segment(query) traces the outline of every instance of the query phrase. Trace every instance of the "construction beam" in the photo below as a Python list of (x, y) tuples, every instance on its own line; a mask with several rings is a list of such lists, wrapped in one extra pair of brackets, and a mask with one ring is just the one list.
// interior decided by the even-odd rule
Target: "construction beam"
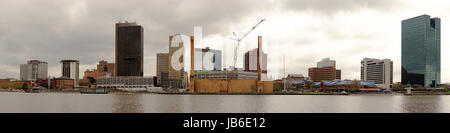
[(191, 60), (190, 67), (190, 73), (189, 88), (191, 89), (189, 89), (191, 93), (194, 93), (195, 91), (195, 86), (194, 82), (195, 84), (194, 73), (195, 72), (194, 69), (195, 69), (194, 66), (194, 50), (195, 52), (194, 47), (194, 36), (191, 36), (190, 39), (190, 44), (191, 42), (190, 49), (190, 62)]
[(262, 55), (263, 57), (262, 48), (262, 36), (258, 36), (258, 41), (257, 58), (257, 70), (258, 74), (257, 89), (258, 92), (262, 92), (263, 86), (261, 79), (262, 73), (262, 67), (261, 69), (262, 61)]

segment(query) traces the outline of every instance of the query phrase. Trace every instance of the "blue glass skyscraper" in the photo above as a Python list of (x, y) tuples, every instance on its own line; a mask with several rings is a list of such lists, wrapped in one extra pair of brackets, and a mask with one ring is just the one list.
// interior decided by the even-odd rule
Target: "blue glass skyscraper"
[(402, 70), (401, 73), (402, 77), (401, 78), (402, 84), (409, 84), (413, 85), (417, 84), (428, 88), (431, 87), (435, 87), (440, 84), (441, 73), (440, 54), (441, 56), (440, 49), (441, 44), (440, 39), (440, 26), (441, 28), (440, 18), (432, 18), (428, 15), (422, 15), (413, 18), (407, 19), (402, 21), (401, 44), (402, 42), (401, 63)]

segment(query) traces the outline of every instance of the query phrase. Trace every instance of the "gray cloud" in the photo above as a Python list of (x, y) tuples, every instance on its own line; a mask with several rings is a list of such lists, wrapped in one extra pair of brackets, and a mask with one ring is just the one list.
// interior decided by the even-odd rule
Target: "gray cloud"
[(8, 68), (17, 68), (15, 73), (9, 73), (13, 70), (2, 71), (0, 77), (17, 77), (19, 72), (18, 66), (30, 59), (37, 59), (49, 62), (50, 67), (54, 67), (59, 65), (59, 60), (67, 58), (79, 59), (82, 64), (89, 65), (94, 64), (100, 60), (105, 59), (113, 62), (114, 50), (114, 23), (120, 20), (136, 21), (144, 27), (145, 43), (145, 50), (146, 74), (152, 76), (153, 72), (154, 57), (157, 52), (166, 52), (168, 41), (168, 36), (175, 33), (192, 34), (193, 27), (197, 25), (203, 26), (205, 35), (213, 33), (218, 34), (224, 33), (227, 29), (229, 25), (239, 21), (258, 9), (269, 6), (268, 2), (260, 2), (259, 0), (243, 1), (234, 0), (230, 1), (214, 0), (199, 0), (195, 1), (173, 0), (167, 0), (163, 1), (151, 0), (146, 1), (138, 0), (121, 1), (119, 0), (38, 0), (34, 1), (20, 0), (15, 1), (4, 1), (0, 2), (0, 15), (2, 18), (0, 21), (0, 56), (6, 58), (0, 58), (0, 62), (4, 65), (13, 66)]
[(360, 9), (367, 8), (372, 9), (383, 10), (388, 11), (401, 4), (400, 1), (394, 0), (285, 0), (287, 1), (283, 1), (283, 8), (286, 8), (294, 10), (303, 11), (307, 10), (310, 11), (317, 12), (327, 16), (332, 15), (337, 12), (344, 11), (356, 11)]

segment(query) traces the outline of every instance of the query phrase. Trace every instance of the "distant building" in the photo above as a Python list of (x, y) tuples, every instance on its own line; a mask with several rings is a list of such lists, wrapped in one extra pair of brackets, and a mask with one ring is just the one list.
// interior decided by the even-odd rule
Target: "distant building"
[(62, 89), (67, 90), (72, 90), (74, 87), (75, 86), (74, 79), (72, 79), (65, 77), (59, 77), (61, 78), (56, 78), (51, 80), (51, 85), (55, 88), (53, 89), (58, 89), (58, 90)]
[(427, 88), (431, 87), (435, 87), (441, 83), (441, 23), (440, 18), (432, 18), (428, 15), (423, 15), (408, 19), (402, 21), (402, 35), (401, 41), (402, 45), (401, 58), (401, 66), (402, 70), (401, 73), (402, 76), (401, 80), (402, 84), (421, 85)]
[(109, 63), (106, 61), (103, 60), (98, 62), (100, 63), (97, 66), (97, 70), (104, 73), (106, 77), (107, 76), (116, 76), (114, 69), (115, 71), (115, 63)]
[(61, 61), (62, 69), (62, 77), (65, 78), (73, 79), (74, 81), (74, 86), (77, 87), (78, 87), (79, 75), (79, 61), (77, 60), (63, 60)]
[(178, 36), (170, 36), (169, 39), (169, 71), (168, 75), (169, 81), (169, 86), (173, 88), (183, 88), (183, 87), (185, 83), (185, 76), (183, 60), (183, 51), (184, 51), (183, 47), (183, 43), (180, 39), (175, 37), (182, 37)]
[[(244, 54), (244, 67), (245, 71), (256, 72), (257, 72), (257, 57), (258, 49), (256, 48), (249, 51)], [(263, 73), (267, 73), (267, 54), (263, 52), (262, 58), (261, 67)]]
[(337, 69), (336, 68), (336, 62), (335, 60), (331, 60), (328, 58), (324, 58), (326, 59), (323, 59), (317, 63), (317, 67), (309, 68), (308, 73), (308, 74), (311, 79), (312, 80), (316, 82), (325, 81), (340, 80), (341, 78), (341, 70)]
[(5, 79), (0, 79), (0, 83), (10, 83), (16, 80), (12, 78), (7, 78)]
[(21, 64), (20, 67), (20, 80), (32, 80), (41, 79), (45, 79), (47, 78), (48, 70), (48, 63), (46, 62), (35, 60), (31, 60), (26, 63), (28, 64)]
[(364, 58), (361, 62), (361, 80), (370, 81), (376, 82), (374, 83), (381, 88), (388, 89), (389, 89), (393, 82), (393, 62), (389, 59), (384, 59), (382, 60), (378, 59)]
[(100, 86), (112, 86), (135, 85), (139, 85), (154, 86), (154, 78), (152, 77), (131, 76), (130, 76), (123, 76), (119, 77), (99, 77), (97, 81), (97, 85)]
[(298, 81), (302, 80), (306, 80), (307, 78), (302, 75), (304, 74), (288, 74), (287, 79), (296, 80), (300, 80)]
[(116, 23), (116, 36), (115, 40), (116, 44), (115, 51), (115, 70), (114, 74), (117, 76), (143, 76), (143, 63), (144, 59), (143, 52), (143, 48), (144, 36), (143, 27), (135, 23), (131, 23), (125, 22), (127, 23)]
[(156, 72), (157, 78), (157, 84), (158, 86), (162, 86), (166, 87), (168, 86), (168, 82), (169, 64), (169, 53), (157, 53), (157, 64), (156, 62), (157, 68)]
[(221, 71), (222, 69), (222, 55), (220, 50), (215, 50), (211, 49), (208, 47), (207, 47), (203, 49), (197, 48), (196, 47), (194, 57), (195, 67), (194, 65), (195, 70), (212, 71)]
[(196, 79), (234, 79), (257, 79), (258, 73), (254, 72), (250, 72), (239, 70), (237, 70), (231, 75), (230, 71), (196, 71), (194, 77)]
[(105, 73), (102, 71), (95, 69), (91, 70), (87, 70), (84, 72), (84, 76), (83, 79), (86, 79), (90, 77), (91, 78), (95, 79), (95, 80), (99, 78), (100, 77), (105, 77)]

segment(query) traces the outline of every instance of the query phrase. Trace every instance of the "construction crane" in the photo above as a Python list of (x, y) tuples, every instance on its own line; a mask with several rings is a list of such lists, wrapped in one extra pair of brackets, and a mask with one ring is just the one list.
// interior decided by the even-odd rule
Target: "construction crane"
[(237, 41), (237, 45), (235, 46), (234, 53), (233, 61), (231, 66), (230, 67), (231, 70), (230, 75), (228, 80), (227, 89), (227, 93), (231, 88), (231, 82), (233, 75), (235, 71), (236, 62), (238, 53), (238, 49), (240, 44), (243, 39), (247, 36), (254, 30), (264, 21), (266, 20), (264, 19), (262, 19), (245, 34), (241, 37), (239, 37), (234, 31), (233, 34), (236, 38), (229, 38), (236, 41)]

